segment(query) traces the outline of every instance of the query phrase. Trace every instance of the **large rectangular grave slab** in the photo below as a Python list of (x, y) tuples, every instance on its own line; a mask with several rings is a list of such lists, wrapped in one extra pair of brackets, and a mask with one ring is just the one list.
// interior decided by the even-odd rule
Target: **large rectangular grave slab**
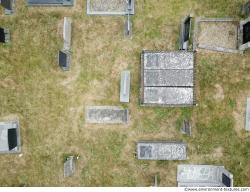
[(245, 129), (246, 131), (250, 131), (250, 97), (248, 98), (247, 99), (246, 111), (245, 124)]
[(74, 0), (27, 0), (27, 5), (30, 6), (73, 6), (74, 2)]
[(140, 160), (185, 160), (187, 157), (187, 145), (183, 143), (172, 142), (156, 141), (141, 141), (137, 143), (137, 158)]
[(108, 106), (90, 106), (92, 107), (87, 107), (85, 112), (86, 120), (87, 123), (94, 123), (115, 124), (124, 124), (128, 123), (129, 118), (128, 109), (124, 109), (120, 107)]
[(164, 107), (173, 106), (192, 106), (195, 104), (194, 85), (195, 87), (194, 58), (194, 53), (186, 51), (143, 51), (141, 61), (141, 87), (140, 94), (141, 92), (141, 97), (140, 101), (142, 106), (166, 106)]
[(134, 0), (93, 0), (87, 0), (87, 14), (90, 15), (121, 15), (134, 14), (135, 10), (134, 9)]
[(19, 125), (18, 121), (14, 121), (12, 122), (6, 121), (8, 122), (0, 122), (0, 153), (18, 153), (21, 151), (20, 132)]
[(181, 187), (232, 187), (233, 185), (233, 175), (224, 168), (224, 166), (204, 165), (178, 165), (177, 172), (177, 178), (178, 186)]
[(120, 90), (120, 102), (124, 102), (127, 103), (129, 102), (130, 88), (130, 72), (128, 71), (123, 71), (121, 75)]

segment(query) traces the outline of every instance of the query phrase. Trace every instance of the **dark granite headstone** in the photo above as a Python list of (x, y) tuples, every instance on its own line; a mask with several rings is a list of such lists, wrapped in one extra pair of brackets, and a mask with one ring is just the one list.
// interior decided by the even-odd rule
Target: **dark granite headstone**
[(249, 22), (244, 25), (243, 26), (243, 44), (248, 43), (250, 40), (250, 22)]
[(241, 14), (242, 16), (246, 15), (250, 13), (250, 1), (249, 1), (243, 5), (241, 10)]

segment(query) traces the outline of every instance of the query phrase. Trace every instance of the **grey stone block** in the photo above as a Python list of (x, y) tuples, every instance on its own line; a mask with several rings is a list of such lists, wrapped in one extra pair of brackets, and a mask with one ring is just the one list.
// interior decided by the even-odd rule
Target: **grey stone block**
[(128, 109), (124, 109), (120, 107), (106, 106), (90, 106), (92, 107), (87, 107), (85, 112), (86, 120), (87, 123), (95, 123), (114, 124), (127, 124), (129, 119), (128, 114)]
[(73, 6), (74, 4), (74, 0), (27, 0), (27, 5), (30, 6)]
[(246, 131), (250, 131), (250, 97), (248, 98), (247, 99), (246, 111), (245, 124), (245, 129)]
[(156, 141), (141, 141), (137, 143), (137, 156), (139, 160), (185, 160), (187, 157), (187, 145), (183, 143), (172, 142)]
[(75, 163), (74, 156), (69, 156), (65, 162), (64, 165), (64, 177), (69, 177), (74, 175), (75, 169)]

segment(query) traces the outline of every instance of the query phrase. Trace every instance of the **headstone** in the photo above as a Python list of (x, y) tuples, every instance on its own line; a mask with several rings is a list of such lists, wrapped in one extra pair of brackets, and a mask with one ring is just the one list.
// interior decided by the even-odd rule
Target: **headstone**
[(250, 13), (250, 1), (249, 1), (243, 5), (241, 9), (241, 15), (244, 16)]
[(120, 90), (120, 102), (124, 102), (127, 103), (129, 102), (130, 88), (130, 72), (128, 71), (123, 71), (121, 74)]
[(187, 158), (187, 145), (184, 143), (173, 142), (155, 141), (141, 141), (137, 143), (137, 156), (139, 160), (186, 160)]
[(181, 24), (180, 42), (180, 50), (188, 50), (189, 44), (190, 35), (191, 27), (191, 22), (192, 18), (189, 16), (187, 16), (183, 21)]
[(63, 32), (64, 46), (64, 50), (70, 50), (71, 46), (71, 19), (68, 17), (64, 17), (64, 23)]
[(182, 133), (187, 135), (190, 136), (191, 136), (191, 125), (189, 120), (185, 120), (184, 119), (183, 124), (181, 128), (181, 131)]
[(61, 50), (60, 52), (59, 50), (58, 58), (58, 62), (60, 67), (65, 71), (69, 70), (70, 66), (71, 58), (71, 53), (68, 51)]
[(130, 15), (128, 13), (127, 18), (127, 19), (125, 23), (125, 37), (133, 38), (132, 37), (132, 23), (130, 19)]
[(248, 98), (247, 99), (246, 114), (246, 119), (245, 117), (246, 122), (245, 125), (245, 129), (246, 131), (250, 131), (250, 97)]
[(64, 165), (64, 177), (69, 177), (73, 175), (74, 175), (75, 169), (75, 163), (74, 156), (69, 156), (65, 162)]
[(19, 125), (18, 121), (15, 121), (11, 122), (0, 122), (0, 153), (17, 153), (21, 152), (20, 134)]
[(15, 0), (0, 0), (1, 4), (5, 9), (5, 14), (8, 15), (12, 14), (14, 11), (14, 6)]
[(73, 6), (74, 4), (74, 0), (27, 0), (27, 5), (30, 6)]
[(3, 43), (9, 43), (10, 41), (10, 33), (8, 29), (4, 28), (0, 28), (0, 42)]
[(85, 117), (86, 115), (86, 122), (89, 123), (95, 123), (100, 124), (98, 123), (111, 124), (127, 124), (129, 119), (128, 109), (124, 109), (119, 107), (107, 106), (92, 106), (86, 108)]

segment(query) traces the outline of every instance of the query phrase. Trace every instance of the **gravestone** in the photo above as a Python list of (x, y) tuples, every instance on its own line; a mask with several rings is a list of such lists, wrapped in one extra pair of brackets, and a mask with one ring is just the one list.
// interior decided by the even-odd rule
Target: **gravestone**
[(123, 71), (121, 74), (120, 90), (120, 102), (124, 102), (127, 103), (129, 102), (130, 88), (130, 72), (128, 71)]
[(69, 70), (70, 66), (71, 58), (71, 53), (68, 51), (61, 50), (60, 52), (59, 50), (58, 57), (58, 62), (60, 67), (65, 71)]
[(71, 19), (68, 17), (64, 17), (64, 23), (63, 32), (64, 46), (64, 50), (68, 50), (66, 51), (70, 50), (71, 46)]
[(191, 125), (189, 120), (185, 120), (184, 119), (183, 124), (181, 128), (181, 131), (182, 133), (187, 135), (190, 136), (191, 136)]
[(204, 165), (178, 165), (177, 172), (177, 178), (178, 186), (181, 187), (232, 187), (233, 185), (233, 175), (224, 168), (224, 166)]
[(21, 152), (20, 133), (19, 125), (18, 121), (10, 121), (12, 122), (6, 121), (8, 122), (0, 122), (0, 153), (19, 153)]
[(241, 15), (244, 16), (249, 14), (250, 12), (250, 1), (249, 1), (243, 5), (241, 9)]
[(139, 160), (186, 160), (187, 158), (187, 145), (184, 143), (173, 142), (157, 141), (141, 141), (137, 143), (137, 156)]
[(246, 111), (245, 124), (245, 129), (246, 131), (250, 131), (250, 97), (248, 98), (247, 99)]
[(27, 0), (27, 5), (30, 6), (73, 6), (74, 2), (74, 0)]
[(14, 6), (15, 0), (0, 0), (1, 4), (5, 9), (5, 14), (8, 15), (12, 14), (14, 11)]
[(240, 21), (240, 29), (239, 40), (240, 38), (239, 42), (240, 44), (239, 46), (239, 50), (243, 51), (249, 48), (250, 48), (250, 18), (243, 20)]
[(178, 49), (183, 50), (188, 50), (190, 37), (191, 29), (191, 22), (192, 18), (189, 16), (188, 16), (182, 21), (181, 26), (180, 41), (180, 48)]
[(129, 119), (128, 109), (124, 109), (120, 107), (106, 106), (93, 106), (89, 107), (86, 107), (85, 116), (87, 117), (85, 118), (87, 123), (95, 123), (100, 124), (98, 123), (107, 124), (127, 124)]
[(3, 43), (9, 43), (10, 41), (10, 33), (8, 29), (4, 28), (0, 28), (0, 42)]
[(73, 175), (74, 175), (75, 169), (75, 163), (74, 156), (69, 156), (65, 162), (64, 165), (64, 177), (69, 177)]
[(128, 13), (127, 18), (127, 19), (125, 23), (125, 37), (133, 38), (132, 37), (132, 23), (130, 19), (130, 15)]

